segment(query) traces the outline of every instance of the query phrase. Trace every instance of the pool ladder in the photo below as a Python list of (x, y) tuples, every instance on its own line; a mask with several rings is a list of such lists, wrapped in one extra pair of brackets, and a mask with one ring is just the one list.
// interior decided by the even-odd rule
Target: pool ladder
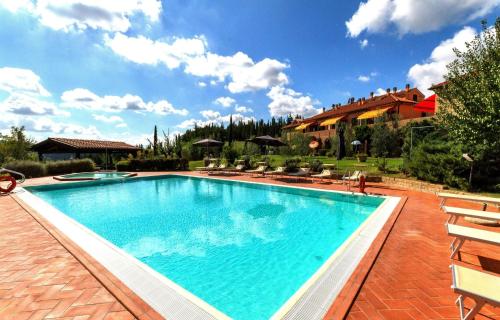
[(3, 168), (0, 168), (0, 174), (3, 173), (7, 173), (18, 176), (22, 179), (16, 179), (17, 183), (21, 184), (21, 183), (25, 182), (25, 175), (21, 173), (16, 171)]

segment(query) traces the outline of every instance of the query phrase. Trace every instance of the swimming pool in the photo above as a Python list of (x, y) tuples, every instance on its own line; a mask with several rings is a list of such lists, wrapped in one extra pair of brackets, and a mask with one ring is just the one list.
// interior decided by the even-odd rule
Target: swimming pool
[(137, 175), (136, 173), (122, 172), (84, 172), (80, 173), (76, 173), (59, 176), (55, 176), (54, 179), (62, 181), (80, 181), (91, 180), (110, 179), (114, 179), (131, 177)]
[[(217, 318), (226, 315), (235, 319), (267, 319), (278, 313), (285, 315), (290, 306), (301, 297), (296, 294), (304, 288), (332, 258), (360, 228), (388, 199), (377, 197), (222, 180), (169, 175), (167, 176), (129, 179), (121, 183), (111, 180), (31, 187), (25, 188), (72, 219), (127, 253), (181, 288), (180, 293), (202, 307)], [(169, 310), (170, 319), (175, 319), (172, 306)]]

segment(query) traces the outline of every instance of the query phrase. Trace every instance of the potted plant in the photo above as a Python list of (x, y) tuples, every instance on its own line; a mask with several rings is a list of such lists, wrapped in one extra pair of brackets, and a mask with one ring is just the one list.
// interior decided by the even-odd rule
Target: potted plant
[(358, 162), (366, 162), (366, 161), (368, 157), (369, 156), (365, 153), (358, 153), (357, 156)]

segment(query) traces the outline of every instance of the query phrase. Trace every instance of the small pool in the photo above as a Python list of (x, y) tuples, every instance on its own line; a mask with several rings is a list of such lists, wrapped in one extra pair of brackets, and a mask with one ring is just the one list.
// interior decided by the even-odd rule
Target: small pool
[[(338, 285), (340, 289), (371, 242), (385, 222), (395, 206), (388, 206), (389, 197), (369, 196), (299, 188), (174, 175), (126, 179), (119, 182), (113, 179), (29, 187), (20, 197), (73, 239), (158, 311), (170, 319), (222, 319), (251, 320), (287, 318), (286, 314), (299, 307), (307, 292), (328, 292)], [(109, 173), (78, 174), (69, 176), (93, 178), (102, 175), (106, 178), (126, 173)], [(320, 319), (323, 313), (317, 305), (311, 311), (307, 311), (307, 319)], [(99, 243), (88, 237), (90, 231), (98, 235)], [(113, 256), (116, 252), (126, 258), (121, 262)], [(331, 273), (334, 280), (330, 282), (321, 279)], [(334, 296), (326, 295), (322, 298), (328, 304)], [(363, 247), (342, 249), (363, 242)], [(80, 238), (78, 229), (82, 226), (86, 227)], [(316, 283), (323, 283), (321, 290), (316, 290)], [(305, 314), (306, 304), (298, 313)], [(342, 258), (343, 252), (349, 253), (350, 257)], [(107, 245), (114, 249), (106, 252)], [(360, 228), (368, 222), (369, 227)]]
[(136, 173), (122, 172), (84, 172), (80, 173), (76, 173), (59, 176), (53, 178), (60, 181), (77, 181), (92, 180), (111, 179), (115, 179), (131, 177), (137, 175)]

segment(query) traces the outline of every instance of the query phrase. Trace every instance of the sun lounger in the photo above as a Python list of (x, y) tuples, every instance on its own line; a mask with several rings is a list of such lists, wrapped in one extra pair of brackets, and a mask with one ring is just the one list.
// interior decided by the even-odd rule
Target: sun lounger
[(446, 200), (451, 199), (456, 199), (476, 202), (480, 202), (486, 204), (495, 204), (497, 207), (500, 206), (500, 198), (487, 197), (483, 196), (469, 195), (460, 194), (448, 193), (438, 193), (437, 195), (440, 199), (441, 197), (441, 202), (440, 207), (444, 207)]
[(450, 246), (451, 252), (450, 258), (453, 259), (460, 249), (465, 241), (466, 240), (476, 241), (479, 242), (496, 245), (500, 245), (500, 233), (479, 229), (468, 227), (452, 224), (446, 224), (447, 231), (449, 236), (455, 237)]
[[(459, 296), (455, 303), (459, 306), (460, 316), (460, 320), (472, 320), (486, 303), (496, 307), (500, 306), (500, 277), (476, 270), (456, 265), (451, 265), (450, 267), (452, 271), (452, 288)], [(475, 301), (475, 305), (466, 313), (464, 306), (464, 298), (469, 298)]]
[(464, 217), (477, 218), (494, 222), (500, 221), (500, 213), (487, 211), (468, 209), (456, 207), (446, 206), (441, 207), (444, 211), (444, 212), (450, 215), (449, 220), (448, 218), (448, 223), (455, 223), (460, 216)]
[(333, 172), (329, 169), (323, 169), (321, 173), (319, 174), (315, 174), (310, 176), (313, 178), (320, 179), (322, 180), (326, 178), (332, 178), (333, 176)]
[(295, 177), (297, 181), (300, 178), (302, 178), (310, 176), (310, 168), (299, 168), (297, 172), (289, 173), (288, 172), (288, 176), (293, 177)]
[(342, 180), (347, 181), (359, 181), (359, 179), (361, 175), (361, 171), (354, 171), (352, 175), (350, 176), (344, 176), (343, 175)]
[(264, 172), (266, 173), (264, 173), (267, 177), (267, 175), (271, 175), (275, 176), (284, 175), (286, 173), (285, 170), (287, 168), (283, 167), (277, 167), (276, 170)]
[(257, 169), (244, 171), (247, 173), (256, 174), (260, 174), (264, 175), (265, 170), (266, 172), (267, 166), (263, 165), (260, 165)]
[(221, 164), (218, 166), (216, 166), (212, 169), (205, 170), (208, 172), (208, 174), (212, 173), (223, 172), (227, 169), (227, 165), (225, 164)]
[(209, 166), (203, 167), (196, 167), (195, 171), (208, 171), (216, 169), (216, 164), (217, 163), (213, 162), (208, 165)]
[(224, 170), (222, 171), (227, 172), (235, 173), (238, 172), (243, 172), (245, 168), (245, 165), (244, 164), (240, 164), (235, 167), (233, 168), (227, 168)]

